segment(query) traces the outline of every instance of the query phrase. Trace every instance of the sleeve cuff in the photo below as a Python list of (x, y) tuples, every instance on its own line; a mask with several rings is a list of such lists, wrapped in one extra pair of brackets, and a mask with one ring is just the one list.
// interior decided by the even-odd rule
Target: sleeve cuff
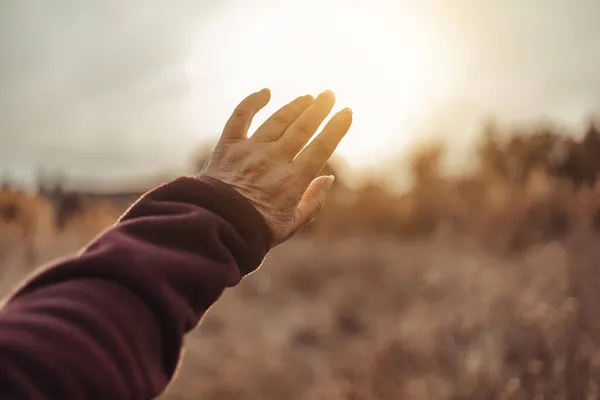
[(198, 177), (182, 176), (148, 193), (154, 200), (174, 201), (196, 205), (208, 210), (221, 217), (233, 226), (242, 237), (247, 246), (247, 253), (242, 257), (237, 257), (238, 265), (242, 277), (257, 269), (271, 247), (272, 241), (272, 235), (262, 216), (248, 200), (228, 184), (214, 178), (204, 176)]

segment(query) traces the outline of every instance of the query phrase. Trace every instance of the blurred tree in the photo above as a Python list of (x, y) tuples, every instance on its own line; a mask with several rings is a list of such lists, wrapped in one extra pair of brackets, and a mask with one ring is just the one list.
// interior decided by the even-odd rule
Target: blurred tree
[(445, 150), (444, 144), (440, 142), (434, 142), (415, 149), (409, 156), (409, 163), (415, 186), (420, 186), (440, 180), (440, 169)]
[(505, 177), (508, 173), (507, 169), (505, 152), (500, 137), (498, 126), (495, 121), (489, 120), (484, 126), (482, 133), (482, 138), (477, 148), (477, 156), (480, 167), (485, 175), (489, 175), (501, 177)]
[(501, 136), (500, 132), (494, 123), (490, 123), (484, 128), (482, 137), (477, 148), (477, 156), (482, 174), (487, 176), (501, 179), (515, 183), (525, 183), (529, 175), (536, 169), (541, 169), (554, 176), (558, 174), (567, 158), (566, 154), (571, 151), (568, 139), (549, 126), (541, 125), (527, 131), (521, 131), (517, 130), (503, 134), (504, 140)]
[(557, 171), (559, 176), (565, 177), (577, 185), (584, 185), (591, 186), (595, 184), (600, 168), (600, 132), (594, 122), (590, 122), (583, 138), (579, 143), (571, 139), (568, 142), (568, 147), (565, 153), (564, 160), (559, 167)]
[(11, 189), (13, 185), (12, 180), (8, 172), (5, 171), (2, 175), (0, 186), (1, 190), (7, 190)]

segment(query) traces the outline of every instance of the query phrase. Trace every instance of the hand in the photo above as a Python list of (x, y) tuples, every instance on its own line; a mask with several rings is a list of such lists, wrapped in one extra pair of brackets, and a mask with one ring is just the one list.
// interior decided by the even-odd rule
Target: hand
[(273, 246), (280, 244), (312, 220), (323, 205), (334, 178), (330, 176), (316, 177), (352, 124), (352, 111), (347, 108), (335, 114), (315, 139), (307, 147), (306, 145), (334, 106), (335, 98), (331, 91), (325, 91), (315, 99), (309, 95), (300, 97), (278, 110), (248, 139), (247, 132), (255, 114), (270, 101), (270, 90), (264, 90), (250, 95), (239, 104), (226, 124), (219, 142), (201, 174), (217, 179), (232, 186), (252, 204), (263, 217), (273, 236)]

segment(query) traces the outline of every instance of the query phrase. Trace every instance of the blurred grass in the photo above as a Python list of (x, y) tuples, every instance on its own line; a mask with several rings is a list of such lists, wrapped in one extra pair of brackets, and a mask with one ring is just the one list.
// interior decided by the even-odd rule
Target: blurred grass
[[(398, 195), (375, 180), (351, 191), (339, 181), (320, 217), (298, 237), (272, 251), (262, 268), (225, 294), (207, 314), (200, 327), (187, 337), (185, 354), (178, 375), (162, 399), (431, 399), (588, 399), (600, 397), (600, 282), (599, 271), (600, 185), (596, 180), (600, 167), (595, 155), (600, 153), (600, 134), (591, 127), (580, 141), (545, 130), (504, 137), (485, 136), (477, 153), (479, 167), (454, 178), (443, 174), (444, 147), (434, 143), (416, 150), (411, 157), (413, 184), (410, 191)], [(43, 262), (74, 252), (111, 224), (122, 210), (114, 204), (97, 202), (70, 216), (64, 229), (55, 228), (52, 204), (42, 196), (5, 188), (0, 193), (0, 288), (2, 295)]]

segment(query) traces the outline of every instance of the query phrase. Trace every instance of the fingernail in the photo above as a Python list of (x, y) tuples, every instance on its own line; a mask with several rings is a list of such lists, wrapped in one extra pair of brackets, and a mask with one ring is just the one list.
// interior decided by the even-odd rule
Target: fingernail
[(353, 113), (351, 109), (347, 107), (341, 111), (339, 112), (343, 113), (343, 119), (346, 120), (351, 121), (353, 118)]
[(328, 97), (335, 98), (335, 94), (330, 90), (326, 90), (322, 92), (321, 92), (318, 97), (321, 98)]
[(336, 178), (332, 175), (329, 175), (327, 180), (325, 184), (325, 190), (327, 193), (330, 189), (335, 179)]
[(258, 93), (265, 95), (270, 95), (271, 92), (269, 88), (264, 88)]
[(308, 94), (309, 95), (302, 96), (301, 100), (302, 99), (304, 101), (314, 101), (314, 97), (312, 95)]

